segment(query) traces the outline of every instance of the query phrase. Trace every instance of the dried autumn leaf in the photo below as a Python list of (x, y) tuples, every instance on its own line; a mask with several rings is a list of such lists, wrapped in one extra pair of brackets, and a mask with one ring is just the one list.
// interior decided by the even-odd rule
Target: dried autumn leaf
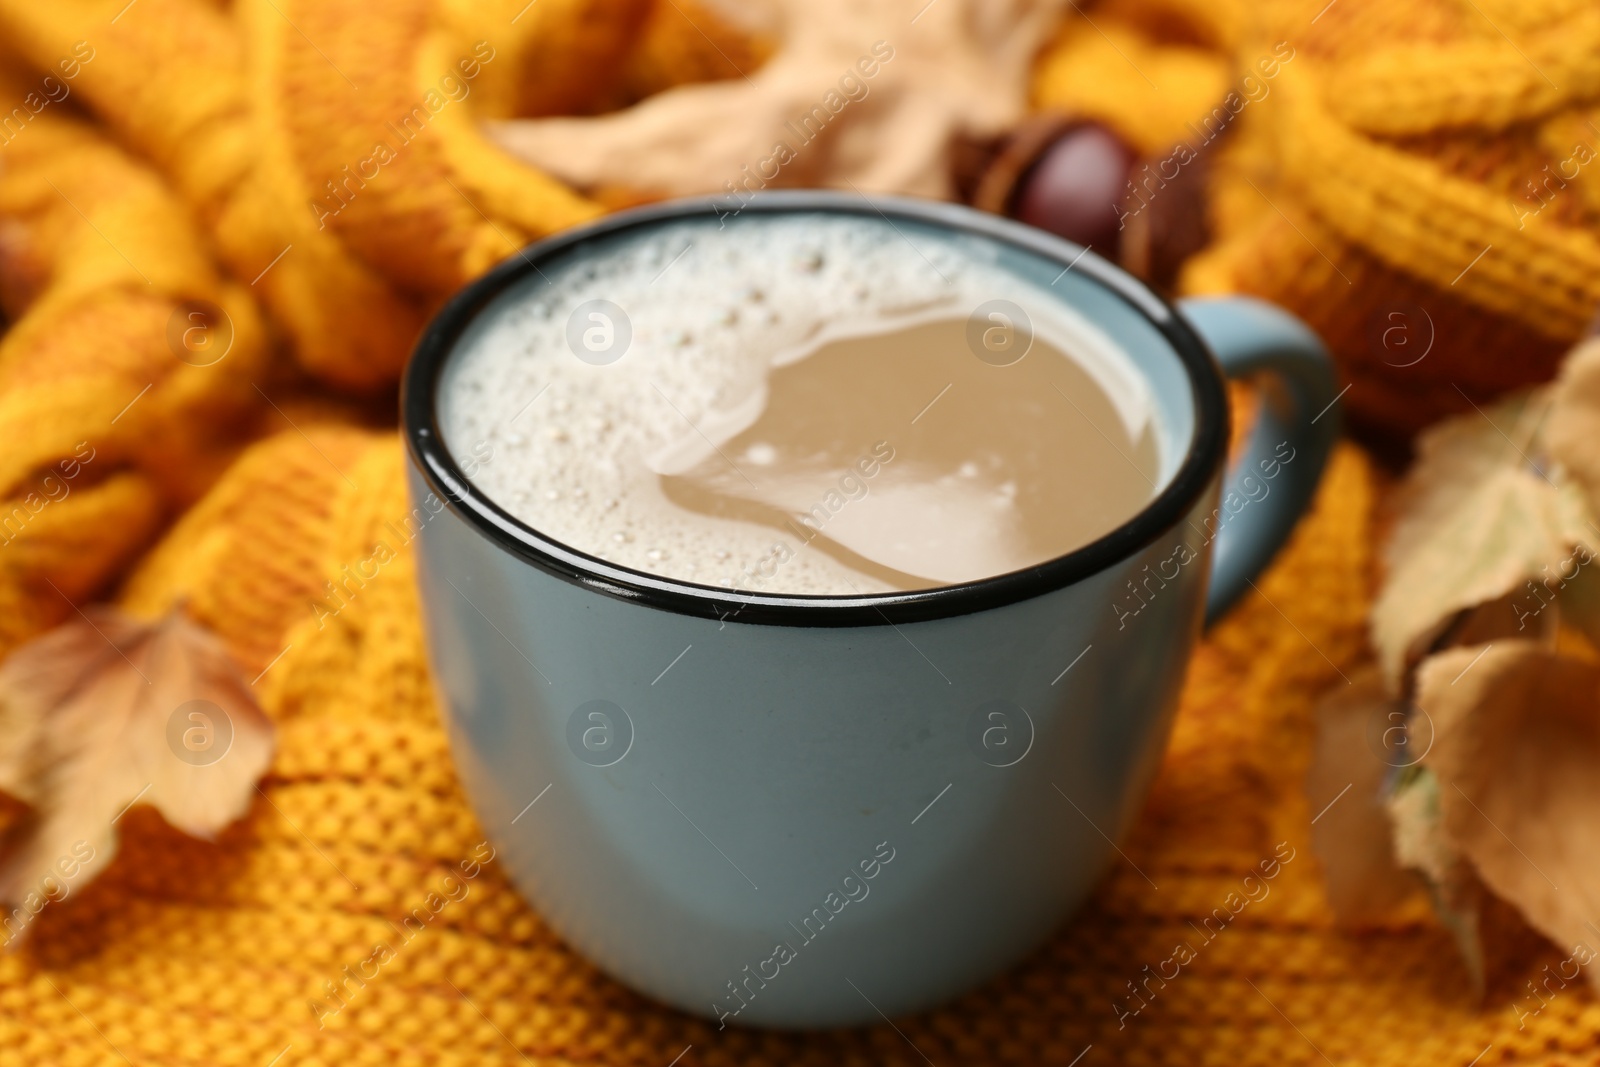
[(1401, 513), (1385, 552), (1388, 574), (1371, 615), (1371, 635), (1389, 691), (1401, 692), (1404, 672), (1460, 612), (1525, 590), (1531, 601), (1510, 605), (1517, 622), (1546, 601), (1533, 586), (1542, 585), (1572, 557), (1575, 546), (1600, 544), (1583, 496), (1575, 486), (1552, 482), (1536, 464), (1543, 446), (1538, 432), (1551, 404), (1544, 392), (1514, 397), (1490, 408), (1443, 422), (1420, 438), (1418, 459), (1401, 490)]
[(675, 87), (622, 111), (591, 118), (555, 118), (489, 123), (488, 134), (513, 154), (582, 189), (627, 188), (662, 195), (725, 194), (737, 185), (741, 199), (766, 186), (819, 185), (947, 198), (951, 195), (951, 152), (958, 141), (999, 135), (1027, 114), (1030, 64), (1067, 6), (1060, 0), (941, 0), (916, 13), (899, 0), (771, 0), (757, 7), (782, 38), (779, 50), (758, 70), (737, 79)]
[(1586, 492), (1592, 508), (1600, 503), (1600, 337), (1591, 337), (1574, 348), (1565, 359), (1558, 379), (1552, 389), (1553, 405), (1545, 435), (1551, 456)]
[[(1600, 336), (1591, 336), (1572, 350), (1564, 361), (1560, 376), (1552, 388), (1552, 407), (1543, 436), (1559, 477), (1573, 481), (1585, 492), (1591, 516), (1600, 513)], [(1593, 557), (1579, 556), (1567, 561), (1558, 577), (1563, 583), (1560, 599), (1562, 619), (1575, 625), (1591, 642), (1600, 645), (1600, 578), (1596, 577)], [(1591, 522), (1588, 530), (1600, 538), (1600, 530)]]
[[(1418, 703), (1429, 710), (1437, 729), (1436, 743), (1424, 762), (1438, 778), (1438, 806), (1445, 836), (1471, 863), (1486, 885), (1565, 951), (1600, 948), (1600, 726), (1600, 666), (1557, 655), (1528, 641), (1501, 641), (1481, 652), (1458, 648), (1427, 659), (1418, 669)], [(1590, 968), (1590, 982), (1600, 989), (1600, 974)]]
[(1312, 845), (1321, 863), (1327, 896), (1338, 920), (1345, 926), (1360, 927), (1380, 923), (1419, 888), (1416, 880), (1395, 859), (1389, 815), (1384, 801), (1389, 773), (1408, 762), (1407, 705), (1386, 696), (1379, 672), (1371, 668), (1361, 671), (1322, 700), (1316, 709), (1317, 731), (1312, 763), (1305, 784), (1308, 802), (1316, 816), (1312, 826)]
[(1444, 832), (1439, 802), (1439, 783), (1431, 768), (1415, 765), (1403, 772), (1387, 799), (1395, 863), (1416, 872), (1424, 879), (1432, 898), (1434, 913), (1452, 935), (1466, 967), (1473, 989), (1481, 997), (1486, 989), (1487, 967), (1481, 927), (1486, 893), (1476, 873)]
[(97, 875), (115, 854), (117, 818), (136, 802), (154, 805), (171, 825), (193, 836), (208, 838), (247, 811), (255, 784), (271, 762), (273, 731), (223, 644), (212, 634), (177, 612), (151, 624), (105, 608), (92, 608), (82, 616), (16, 649), (0, 666), (0, 788), (35, 809), (0, 850), (0, 899), (38, 911), (35, 901), (58, 898)]

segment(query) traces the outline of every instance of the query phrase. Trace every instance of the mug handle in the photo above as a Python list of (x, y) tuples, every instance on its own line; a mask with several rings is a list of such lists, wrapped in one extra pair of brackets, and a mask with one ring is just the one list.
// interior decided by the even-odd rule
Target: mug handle
[(1280, 308), (1250, 297), (1191, 298), (1178, 303), (1181, 313), (1213, 353), (1226, 377), (1259, 376), (1262, 401), (1256, 423), (1237, 461), (1229, 466), (1222, 492), (1206, 608), (1206, 625), (1214, 623), (1273, 558), (1310, 502), (1338, 434), (1339, 417), (1335, 405), (1340, 396), (1331, 357), (1318, 337), (1301, 321)]

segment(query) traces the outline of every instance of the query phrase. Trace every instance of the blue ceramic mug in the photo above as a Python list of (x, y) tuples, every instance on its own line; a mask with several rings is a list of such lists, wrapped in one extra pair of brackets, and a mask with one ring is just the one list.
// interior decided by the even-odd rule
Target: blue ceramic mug
[[(517, 887), (563, 937), (607, 972), (651, 997), (725, 1023), (795, 1027), (850, 1025), (929, 1007), (990, 977), (1035, 949), (1084, 899), (1111, 862), (1156, 770), (1195, 639), (1276, 552), (1311, 496), (1336, 435), (1334, 372), (1317, 337), (1286, 313), (1251, 299), (1185, 301), (1175, 308), (1111, 263), (1040, 231), (957, 206), (820, 193), (764, 194), (730, 222), (707, 201), (671, 203), (617, 215), (534, 245), (466, 288), (430, 324), (405, 375), (403, 405), (414, 504), (439, 512), (417, 543), (430, 657), (460, 779)], [(1072, 306), (1117, 343), (1143, 378), (1170, 447), (1155, 494), (1133, 518), (1091, 543), (1038, 566), (958, 586), (878, 595), (807, 597), (730, 591), (635, 572), (572, 549), (519, 522), (475, 487), (440, 436), (438, 383), (458, 341), (480, 313), (534, 271), (566, 269), (614, 241), (663, 225), (760, 225), (770, 214), (886, 218), (905, 234), (979, 242), (1003, 268)], [(1259, 375), (1265, 403), (1242, 456), (1225, 472), (1229, 417), (1223, 375)], [(692, 648), (693, 669), (661, 672)]]

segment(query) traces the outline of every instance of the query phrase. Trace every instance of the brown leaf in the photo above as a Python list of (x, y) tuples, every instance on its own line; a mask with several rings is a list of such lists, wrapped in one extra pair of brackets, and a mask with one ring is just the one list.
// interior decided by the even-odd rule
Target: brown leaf
[(1341, 924), (1358, 928), (1380, 924), (1419, 889), (1417, 880), (1396, 862), (1385, 800), (1387, 781), (1395, 770), (1411, 763), (1406, 704), (1386, 697), (1381, 677), (1374, 668), (1356, 672), (1349, 685), (1340, 685), (1321, 701), (1316, 710), (1317, 730), (1314, 754), (1304, 787), (1314, 818), (1311, 843), (1321, 863), (1328, 900)]
[(1539, 430), (1552, 404), (1544, 393), (1533, 393), (1511, 398), (1490, 408), (1444, 422), (1419, 439), (1419, 457), (1401, 490), (1401, 509), (1384, 556), (1389, 570), (1371, 616), (1371, 634), (1390, 693), (1402, 693), (1404, 672), (1427, 652), (1428, 646), (1462, 612), (1510, 595), (1508, 625), (1523, 626), (1550, 598), (1560, 579), (1551, 576), (1573, 566), (1575, 546), (1600, 544), (1582, 493), (1574, 486), (1549, 479), (1538, 464), (1543, 446)]
[(1591, 507), (1600, 512), (1600, 445), (1600, 337), (1591, 337), (1575, 347), (1567, 357), (1553, 391), (1554, 403), (1545, 433), (1552, 459), (1586, 491)]
[[(1446, 837), (1468, 858), (1485, 884), (1500, 897), (1514, 904), (1534, 927), (1585, 963), (1600, 947), (1600, 666), (1563, 657), (1526, 641), (1501, 641), (1481, 652), (1458, 648), (1427, 659), (1418, 670), (1418, 702), (1434, 720), (1437, 738), (1424, 762), (1438, 777), (1438, 805)], [(1600, 989), (1600, 976), (1591, 968), (1590, 981)]]
[(1435, 915), (1452, 934), (1466, 967), (1474, 990), (1481, 999), (1487, 986), (1487, 967), (1482, 926), (1488, 896), (1475, 872), (1444, 831), (1439, 803), (1439, 783), (1436, 775), (1426, 765), (1409, 768), (1395, 785), (1386, 803), (1390, 819), (1395, 861), (1401, 866), (1418, 872), (1430, 890)]
[(171, 825), (193, 836), (208, 838), (248, 810), (255, 784), (271, 762), (273, 730), (220, 639), (176, 611), (155, 624), (140, 621), (108, 608), (91, 608), (81, 617), (18, 648), (0, 665), (0, 787), (35, 809), (0, 850), (0, 898), (36, 914), (44, 900), (61, 898), (98, 874), (116, 853), (116, 822), (133, 803), (153, 804)]
[(718, 194), (737, 206), (729, 190), (738, 187), (740, 200), (767, 186), (819, 185), (946, 198), (953, 194), (952, 155), (958, 141), (999, 135), (1027, 114), (1030, 60), (1048, 39), (1066, 5), (1060, 0), (941, 0), (918, 15), (914, 27), (901, 0), (770, 0), (761, 7), (783, 36), (778, 50), (761, 68), (737, 79), (675, 87), (624, 110), (592, 118), (553, 118), (490, 123), (487, 132), (512, 154), (579, 188), (627, 187), (664, 195)]
[[(1600, 513), (1600, 336), (1591, 336), (1574, 348), (1565, 361), (1559, 379), (1552, 388), (1553, 404), (1544, 435), (1558, 477), (1573, 481), (1585, 491), (1591, 516)], [(1600, 579), (1594, 574), (1593, 558), (1575, 557), (1559, 570), (1562, 618), (1576, 626), (1590, 642), (1600, 646)], [(1600, 539), (1600, 530), (1591, 520), (1589, 530)]]

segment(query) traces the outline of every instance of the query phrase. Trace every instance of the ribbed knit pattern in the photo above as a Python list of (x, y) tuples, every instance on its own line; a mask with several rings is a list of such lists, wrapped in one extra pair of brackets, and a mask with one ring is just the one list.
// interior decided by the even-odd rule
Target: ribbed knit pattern
[[(1233, 51), (1240, 77), (1279, 40), (1297, 49), (1264, 98), (1244, 108), (1229, 139), (1215, 147), (1218, 242), (1185, 273), (1190, 292), (1248, 291), (1281, 303), (1326, 332), (1352, 384), (1346, 411), (1367, 428), (1406, 436), (1448, 411), (1465, 410), (1510, 386), (1545, 380), (1600, 307), (1600, 197), (1593, 191), (1600, 162), (1600, 122), (1592, 121), (1600, 90), (1600, 10), (1582, 2), (1474, 3), (1463, 0), (1342, 0), (1327, 6), (1267, 0), (1242, 21)], [(1401, 324), (1412, 345), (1404, 350), (1385, 344), (1385, 329)], [(1432, 337), (1427, 360), (1414, 363)]]
[[(263, 374), (267, 358), (259, 315), (245, 288), (218, 276), (188, 212), (157, 175), (55, 104), (14, 129), (0, 156), (0, 270), (12, 323), (0, 339), (0, 654), (73, 614), (73, 603), (98, 591), (154, 539), (164, 517), (200, 495), (226, 464), (261, 400), (250, 384)], [(224, 360), (209, 367), (179, 360), (169, 334), (176, 315), (179, 333), (188, 326), (181, 309), (191, 299), (217, 307), (232, 324), (233, 346)], [(38, 85), (0, 76), (0, 92), (20, 100)]]
[[(280, 750), (251, 815), (212, 844), (186, 839), (140, 808), (122, 820), (123, 850), (102, 880), (45, 909), (23, 950), (0, 959), (0, 1064), (265, 1064), (284, 1051), (284, 1065), (600, 1063), (663, 1067), (689, 1045), (681, 1064), (895, 1064), (946, 1063), (1068, 1064), (1092, 1044), (1082, 1063), (1323, 1063), (1408, 1063), (1479, 1064), (1592, 1062), (1600, 1008), (1574, 986), (1519, 1031), (1511, 1006), (1544, 959), (1532, 944), (1478, 1007), (1444, 934), (1419, 907), (1386, 930), (1355, 936), (1334, 930), (1308, 839), (1313, 811), (1299, 786), (1309, 754), (1311, 702), (1362, 656), (1375, 483), (1366, 460), (1348, 445), (1337, 452), (1314, 510), (1254, 594), (1209, 635), (1192, 664), (1171, 746), (1151, 798), (1119, 864), (1086, 910), (1021, 967), (943, 1009), (864, 1030), (799, 1036), (725, 1030), (645, 1001), (605, 977), (563, 945), (488, 862), (462, 898), (405, 942), (396, 931), (483, 839), (455, 779), (426, 676), (411, 551), (397, 536), (410, 509), (403, 490), (401, 449), (394, 437), (326, 426), (258, 444), (168, 536), (130, 580), (123, 607), (154, 614), (181, 600), (234, 648), (280, 730)], [(1207, 941), (1197, 929), (1282, 842), (1293, 852), (1264, 898)], [(380, 540), (398, 552), (331, 615), (312, 605)], [(1129, 994), (1185, 940), (1199, 957), (1137, 1006)], [(400, 947), (364, 985), (344, 976), (384, 941)]]
[[(346, 389), (389, 389), (420, 321), (450, 290), (523, 241), (591, 217), (600, 207), (501, 154), (476, 131), (474, 116), (586, 111), (693, 78), (739, 76), (769, 44), (741, 40), (699, 4), (616, 0), (358, 5), (297, 0), (0, 0), (5, 100), (20, 101), (83, 40), (94, 48), (64, 105), (50, 104), (0, 148), (0, 527), (0, 655), (102, 596), (146, 617), (180, 606), (230, 646), (278, 728), (278, 753), (250, 814), (211, 843), (185, 838), (141, 806), (120, 819), (121, 852), (101, 879), (46, 907), (20, 949), (0, 956), (0, 1067), (667, 1064), (1405, 1064), (1600, 1063), (1600, 1007), (1575, 984), (1537, 1007), (1524, 985), (1559, 953), (1529, 936), (1501, 955), (1485, 1002), (1475, 1001), (1447, 936), (1420, 902), (1360, 936), (1334, 929), (1308, 838), (1315, 807), (1302, 794), (1314, 700), (1364, 658), (1379, 477), (1354, 446), (1337, 452), (1314, 509), (1256, 591), (1208, 635), (1192, 661), (1170, 749), (1120, 862), (1086, 908), (1029, 961), (943, 1009), (862, 1030), (800, 1035), (728, 1030), (655, 1005), (611, 981), (561, 943), (491, 863), (410, 939), (401, 926), (484, 840), (456, 780), (425, 665), (398, 438), (364, 427), (300, 374)], [(1506, 201), (1596, 122), (1595, 15), (1587, 0), (1340, 0), (1327, 7), (1284, 0), (1114, 0), (1075, 11), (1038, 69), (1035, 102), (1104, 117), (1149, 152), (1182, 135), (1276, 40), (1299, 52), (1214, 152), (1216, 244), (1190, 266), (1191, 290), (1252, 290), (1287, 304), (1330, 338), (1354, 387), (1343, 405), (1382, 424), (1408, 427), (1472, 396), (1545, 374), (1596, 298), (1600, 169), (1585, 170), (1521, 229)], [(482, 39), (496, 47), (465, 103), (450, 101), (375, 179), (324, 219), (311, 206)], [(220, 364), (196, 368), (172, 351), (168, 324), (186, 299), (219, 304), (234, 324), (234, 348)], [(1434, 353), (1403, 372), (1372, 349), (1370, 325), (1397, 302), (1426, 307), (1439, 328)], [(1202, 927), (1263, 861), (1290, 854), (1265, 896), (1210, 938)], [(37, 502), (81, 441), (93, 451), (62, 497)], [(345, 585), (379, 540), (397, 551), (374, 577)], [(399, 947), (374, 978), (348, 978), (382, 941)], [(1183, 942), (1197, 954), (1174, 979), (1153, 979)], [(1480, 240), (1494, 248), (1460, 278)], [(5, 802), (0, 829), (24, 814)]]

